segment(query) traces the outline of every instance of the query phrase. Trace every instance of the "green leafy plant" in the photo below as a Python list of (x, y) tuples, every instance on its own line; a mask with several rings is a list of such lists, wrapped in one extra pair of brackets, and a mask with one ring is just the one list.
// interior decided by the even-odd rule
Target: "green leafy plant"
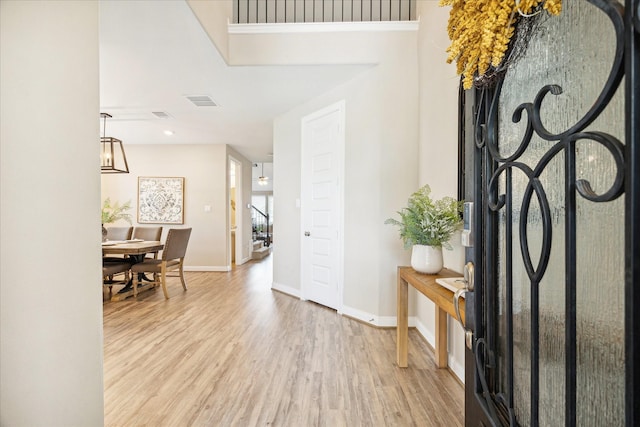
[(463, 202), (450, 197), (434, 200), (430, 196), (431, 190), (429, 185), (425, 185), (412, 194), (408, 200), (408, 206), (397, 212), (400, 216), (400, 220), (389, 218), (384, 223), (399, 226), (400, 235), (406, 249), (414, 245), (426, 245), (436, 247), (443, 247), (450, 250), (453, 248), (449, 242), (454, 232), (458, 230), (462, 223), (460, 216), (462, 210)]
[(121, 205), (117, 202), (112, 204), (110, 198), (106, 198), (103, 203), (102, 208), (102, 224), (108, 224), (113, 223), (119, 220), (123, 220), (131, 224), (132, 222), (131, 214), (127, 213), (131, 208), (131, 201), (127, 201), (127, 202)]

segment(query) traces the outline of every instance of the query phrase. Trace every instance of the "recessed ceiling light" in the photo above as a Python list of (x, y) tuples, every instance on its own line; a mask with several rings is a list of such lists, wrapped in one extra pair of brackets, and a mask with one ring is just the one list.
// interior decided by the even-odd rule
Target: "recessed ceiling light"
[(165, 129), (164, 134), (170, 136), (174, 134), (174, 132), (170, 130), (166, 130)]

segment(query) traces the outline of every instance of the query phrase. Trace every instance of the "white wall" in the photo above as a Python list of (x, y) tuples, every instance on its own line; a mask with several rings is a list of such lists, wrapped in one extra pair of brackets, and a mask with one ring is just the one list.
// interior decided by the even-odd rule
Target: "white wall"
[[(126, 202), (130, 200), (132, 204), (133, 225), (137, 225), (137, 199), (138, 177), (149, 176), (184, 177), (184, 225), (163, 224), (163, 240), (170, 227), (193, 227), (185, 260), (185, 269), (190, 270), (215, 271), (228, 271), (231, 267), (231, 259), (229, 251), (229, 188), (227, 168), (229, 154), (242, 163), (243, 182), (243, 198), (251, 194), (251, 163), (239, 154), (225, 145), (140, 145), (128, 144), (124, 141), (127, 158), (130, 170), (130, 174), (102, 174), (102, 199), (110, 197), (112, 201)], [(250, 218), (243, 214), (243, 240), (251, 235)], [(248, 242), (243, 243), (243, 258), (250, 257)], [(210, 206), (210, 211), (205, 211), (205, 206)], [(127, 225), (121, 222), (114, 225)]]
[[(295, 117), (290, 118), (286, 117), (279, 118), (274, 121), (274, 217), (278, 218), (274, 223), (274, 234), (277, 233), (277, 243), (273, 248), (273, 282), (272, 287), (296, 296), (300, 296), (300, 276), (301, 226), (300, 209), (296, 202), (301, 199), (301, 153), (299, 145), (296, 141), (301, 139), (300, 119), (302, 116), (299, 112)], [(292, 258), (287, 262), (287, 256)]]
[[(420, 17), (419, 46), (420, 74), (420, 141), (419, 145), (420, 157), (419, 185), (430, 184), (434, 197), (439, 198), (445, 196), (457, 197), (457, 171), (458, 105), (458, 86), (459, 78), (456, 74), (455, 65), (446, 63), (446, 49), (450, 43), (446, 30), (450, 7), (440, 7), (437, 0), (418, 1), (418, 13)], [(449, 317), (448, 321), (449, 333), (449, 364), (460, 379), (464, 381), (464, 333), (458, 322)], [(434, 336), (435, 326), (435, 305), (425, 297), (415, 292), (415, 307), (416, 325), (431, 343), (435, 342)], [(464, 251), (459, 242), (459, 234), (453, 237), (454, 251), (443, 250), (445, 266), (461, 273), (464, 263)]]
[[(271, 26), (268, 31), (255, 34), (250, 32), (242, 33), (243, 27), (252, 27), (240, 25), (229, 28), (234, 32), (229, 35), (229, 65), (296, 65), (305, 64), (309, 65), (324, 64), (373, 64), (378, 63), (380, 56), (380, 45), (371, 42), (372, 39), (378, 41), (375, 34), (368, 31), (379, 31), (379, 27), (389, 27), (388, 23), (359, 23), (338, 23), (333, 25), (339, 27), (347, 27), (347, 32), (343, 29), (332, 32), (323, 31), (317, 32), (308, 32), (315, 24), (282, 24)], [(302, 25), (303, 30), (294, 34), (288, 33), (285, 29)], [(391, 23), (391, 27), (401, 27), (407, 24), (395, 25)], [(382, 34), (390, 35), (390, 31)]]
[(296, 295), (300, 294), (300, 209), (296, 207), (296, 199), (300, 198), (300, 159), (301, 118), (331, 104), (344, 99), (346, 104), (345, 196), (344, 313), (378, 325), (395, 324), (395, 293), (397, 265), (408, 265), (408, 253), (404, 250), (395, 230), (384, 223), (415, 189), (417, 178), (418, 99), (417, 92), (417, 41), (415, 32), (372, 34), (369, 42), (378, 46), (379, 64), (347, 83), (312, 101), (300, 106), (277, 118), (274, 125), (274, 214), (278, 219), (274, 225), (274, 234), (278, 236), (278, 243), (274, 248), (274, 288)]
[(99, 127), (98, 2), (60, 1), (32, 2), (3, 0), (0, 4), (0, 140), (0, 426), (102, 426), (103, 420), (102, 311), (100, 228)]

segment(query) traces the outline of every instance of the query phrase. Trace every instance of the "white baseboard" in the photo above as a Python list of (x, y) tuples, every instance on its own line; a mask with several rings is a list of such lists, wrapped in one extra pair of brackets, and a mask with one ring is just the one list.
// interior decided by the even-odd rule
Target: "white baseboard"
[(372, 325), (376, 327), (396, 327), (397, 323), (395, 316), (382, 316), (374, 315), (370, 313), (359, 310), (352, 307), (347, 306), (343, 306), (342, 309), (341, 314)]
[[(225, 272), (233, 270), (231, 266), (185, 266), (184, 269), (186, 271), (200, 271), (205, 272), (209, 271), (218, 272)], [(253, 259), (250, 256), (242, 259), (239, 263), (237, 261), (235, 265), (241, 265)]]
[(183, 271), (204, 272), (226, 272), (231, 271), (231, 266), (185, 266)]
[(341, 314), (372, 325), (375, 326), (379, 326), (379, 316), (373, 315), (369, 313), (347, 306), (342, 306)]
[(378, 321), (379, 322), (377, 326), (382, 327), (389, 328), (393, 328), (397, 327), (397, 320), (396, 316), (379, 316)]
[(449, 368), (462, 384), (465, 384), (465, 368), (458, 363), (457, 362), (450, 354), (448, 357), (448, 364)]
[(414, 326), (417, 330), (430, 345), (435, 349), (435, 334), (430, 331), (427, 328), (420, 320), (418, 317), (413, 316), (409, 320), (409, 325)]
[(301, 298), (301, 293), (299, 289), (293, 288), (276, 282), (272, 282), (272, 284), (271, 288), (278, 291), (289, 295), (294, 297)]

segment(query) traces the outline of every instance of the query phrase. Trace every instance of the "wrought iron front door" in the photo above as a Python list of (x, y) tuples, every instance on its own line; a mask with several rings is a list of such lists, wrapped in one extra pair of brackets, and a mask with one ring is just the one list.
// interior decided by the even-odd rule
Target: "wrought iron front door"
[(467, 425), (578, 426), (635, 425), (639, 416), (634, 403), (638, 381), (633, 361), (638, 353), (635, 338), (634, 285), (638, 285), (638, 227), (633, 220), (638, 212), (638, 167), (636, 87), (637, 62), (635, 42), (638, 33), (630, 23), (639, 6), (636, 0), (624, 7), (616, 1), (565, 0), (560, 17), (539, 15), (526, 41), (527, 47), (495, 85), (462, 93), (465, 143), (467, 150), (465, 199), (474, 201), (474, 244), (467, 252), (467, 260), (475, 265), (475, 286), (467, 301), (468, 318), (467, 387)]

